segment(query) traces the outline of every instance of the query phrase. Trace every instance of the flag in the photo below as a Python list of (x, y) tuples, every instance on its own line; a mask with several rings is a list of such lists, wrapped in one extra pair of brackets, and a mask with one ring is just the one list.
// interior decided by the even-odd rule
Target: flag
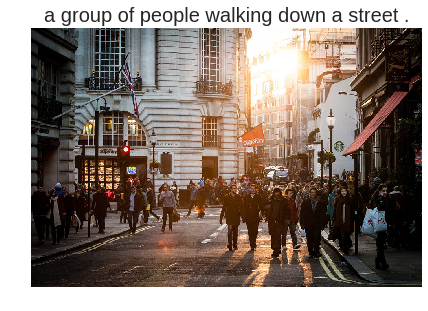
[(132, 95), (132, 99), (134, 107), (134, 111), (137, 117), (138, 119), (139, 117), (138, 105), (137, 102), (136, 97), (134, 92), (134, 88), (132, 84), (132, 79), (130, 71), (128, 62), (126, 60), (122, 71), (122, 72), (126, 81), (129, 85)]
[(250, 131), (241, 136), (243, 147), (249, 147), (266, 144), (265, 143), (264, 135), (263, 133), (262, 124), (260, 124)]

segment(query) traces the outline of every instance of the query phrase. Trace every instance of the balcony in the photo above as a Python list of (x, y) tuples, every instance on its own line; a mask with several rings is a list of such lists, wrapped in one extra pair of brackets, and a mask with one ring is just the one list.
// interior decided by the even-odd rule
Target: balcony
[(59, 101), (40, 96), (38, 96), (38, 121), (49, 124), (56, 125), (60, 126), (62, 123), (62, 118), (59, 118), (55, 120), (52, 120), (52, 118), (62, 113), (62, 103)]
[(231, 96), (233, 91), (232, 88), (232, 80), (227, 83), (218, 82), (212, 81), (205, 81), (205, 80), (201, 78), (200, 80), (196, 82), (196, 94), (207, 95), (224, 95)]
[[(121, 86), (125, 85), (125, 81), (124, 78), (120, 79), (114, 79), (102, 78), (96, 77), (94, 73), (91, 77), (87, 78), (85, 78), (85, 87), (89, 89), (90, 90), (113, 90), (118, 88)], [(132, 78), (134, 90), (137, 91), (142, 91), (142, 80), (141, 78), (138, 74), (136, 78)]]
[(401, 30), (398, 28), (388, 28), (386, 29), (380, 29), (379, 32), (378, 37), (371, 42), (370, 57), (371, 55), (371, 61), (372, 63), (385, 48), (387, 44), (388, 45), (394, 40), (401, 34)]
[(217, 135), (205, 135), (201, 138), (203, 138), (202, 145), (204, 147), (208, 147), (221, 148), (221, 136)]

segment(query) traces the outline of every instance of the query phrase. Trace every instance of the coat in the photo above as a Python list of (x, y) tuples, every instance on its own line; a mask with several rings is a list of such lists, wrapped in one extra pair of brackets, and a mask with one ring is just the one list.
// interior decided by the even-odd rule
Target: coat
[(106, 217), (107, 211), (109, 204), (107, 196), (107, 194), (102, 192), (97, 192), (93, 195), (92, 208), (94, 211), (94, 216), (97, 218), (104, 217), (102, 218)]
[[(61, 225), (61, 222), (65, 219), (66, 215), (66, 211), (62, 200), (62, 197), (54, 197), (56, 198), (51, 198), (49, 203), (50, 215), (50, 223), (55, 227)], [(55, 200), (57, 204), (57, 210), (55, 207)]]
[(76, 196), (72, 199), (74, 199), (74, 206), (76, 210), (76, 213), (79, 218), (81, 221), (86, 220), (85, 218), (85, 214), (87, 211), (86, 201), (84, 197), (82, 196), (81, 195), (78, 199)]
[[(143, 210), (144, 206), (143, 197), (137, 192), (136, 191), (134, 198), (134, 211), (136, 212), (140, 212)], [(129, 193), (125, 198), (125, 210), (128, 211), (129, 211), (130, 207), (130, 198), (131, 194)]]
[(310, 198), (305, 199), (302, 204), (300, 218), (300, 222), (302, 229), (322, 230), (325, 226), (326, 212), (326, 203), (318, 197), (318, 201), (314, 212), (312, 209), (312, 206)]
[(260, 212), (264, 211), (263, 201), (260, 195), (255, 193), (253, 197), (251, 197), (251, 194), (246, 194), (244, 198), (242, 216), (243, 222), (252, 223), (257, 222), (257, 224), (260, 220)]
[(31, 209), (33, 213), (33, 215), (42, 216), (46, 215), (49, 209), (49, 202), (48, 197), (45, 192), (35, 191), (31, 197)]
[[(353, 205), (350, 197), (337, 196), (335, 199), (334, 204), (334, 220), (333, 227), (338, 228), (340, 228), (342, 232), (347, 232), (347, 233), (351, 232), (352, 218)], [(345, 215), (343, 215), (343, 204), (345, 204)]]
[(290, 217), (290, 222), (294, 222), (297, 223), (299, 219), (298, 210), (294, 199), (290, 199), (286, 198), (286, 203), (287, 201), (288, 206), (290, 209), (291, 214)]
[[(272, 195), (271, 195), (268, 201), (268, 203), (267, 207), (265, 211), (265, 214), (269, 222), (276, 221), (282, 224), (285, 224), (286, 220), (290, 220), (291, 212), (290, 208), (286, 200), (282, 195), (277, 199)], [(278, 213), (279, 218), (275, 219), (274, 220), (273, 209), (274, 211), (273, 205), (276, 204), (276, 200), (279, 200), (279, 215)]]
[(221, 222), (224, 216), (226, 217), (226, 224), (228, 225), (232, 225), (239, 226), (241, 214), (243, 210), (243, 201), (240, 195), (237, 194), (233, 195), (229, 194), (225, 195), (222, 210), (220, 216), (220, 220)]

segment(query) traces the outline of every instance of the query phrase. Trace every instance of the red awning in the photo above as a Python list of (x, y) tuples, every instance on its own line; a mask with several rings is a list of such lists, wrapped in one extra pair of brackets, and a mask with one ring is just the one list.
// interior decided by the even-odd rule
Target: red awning
[[(342, 155), (345, 156), (355, 152), (359, 150), (362, 145), (374, 132), (378, 128), (397, 106), (408, 93), (409, 92), (404, 91), (405, 92), (394, 92), (393, 94), (379, 111), (376, 115), (355, 140), (350, 146)], [(418, 73), (417, 75), (412, 78), (409, 84), (409, 91), (413, 89), (413, 83), (421, 77)]]

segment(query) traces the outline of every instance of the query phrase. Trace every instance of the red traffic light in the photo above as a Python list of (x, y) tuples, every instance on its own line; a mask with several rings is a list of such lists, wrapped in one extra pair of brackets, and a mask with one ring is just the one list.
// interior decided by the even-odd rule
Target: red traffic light
[(123, 146), (122, 149), (122, 151), (124, 154), (129, 153), (130, 149), (129, 146)]

